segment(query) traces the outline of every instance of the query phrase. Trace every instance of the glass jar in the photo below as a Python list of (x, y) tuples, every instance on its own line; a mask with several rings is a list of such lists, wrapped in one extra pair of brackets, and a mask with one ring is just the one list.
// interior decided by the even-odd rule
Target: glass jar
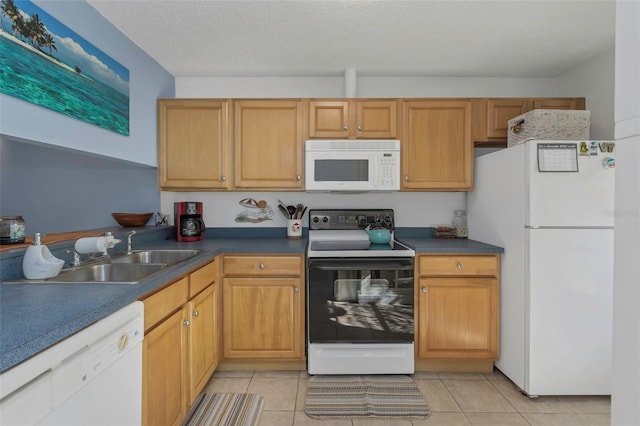
[(467, 216), (465, 210), (454, 210), (452, 220), (452, 225), (456, 238), (468, 238)]
[(25, 242), (25, 222), (22, 216), (2, 216), (0, 219), (0, 244), (19, 244)]

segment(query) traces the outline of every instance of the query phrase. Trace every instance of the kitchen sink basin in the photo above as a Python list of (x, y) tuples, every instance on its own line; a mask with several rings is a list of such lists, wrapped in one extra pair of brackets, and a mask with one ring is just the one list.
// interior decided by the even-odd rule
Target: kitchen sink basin
[(164, 269), (167, 266), (163, 264), (140, 264), (106, 263), (80, 267), (76, 269), (61, 272), (58, 276), (45, 281), (49, 283), (94, 283), (135, 284), (148, 277)]
[(87, 264), (64, 270), (57, 277), (41, 280), (19, 280), (12, 283), (47, 284), (76, 283), (103, 284), (136, 284), (167, 268), (196, 256), (202, 252), (200, 250), (186, 249), (167, 249), (165, 250), (144, 250), (134, 251), (129, 254), (117, 254), (112, 257), (97, 260), (93, 263)]
[(200, 250), (181, 249), (167, 250), (151, 250), (135, 251), (130, 254), (115, 256), (111, 259), (111, 264), (157, 264), (172, 265), (191, 258), (199, 254)]

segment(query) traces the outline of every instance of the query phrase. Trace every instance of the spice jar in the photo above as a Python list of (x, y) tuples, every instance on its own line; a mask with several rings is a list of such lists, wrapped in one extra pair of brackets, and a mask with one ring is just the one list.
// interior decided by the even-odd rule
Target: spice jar
[(17, 244), (24, 243), (25, 239), (25, 222), (22, 216), (2, 216), (0, 219), (0, 244)]
[(452, 220), (452, 225), (456, 238), (467, 238), (468, 236), (467, 218), (465, 210), (454, 210)]

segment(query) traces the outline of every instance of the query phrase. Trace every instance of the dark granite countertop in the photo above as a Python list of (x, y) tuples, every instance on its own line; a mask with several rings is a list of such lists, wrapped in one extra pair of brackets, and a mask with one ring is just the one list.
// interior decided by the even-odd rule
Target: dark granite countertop
[[(134, 236), (134, 249), (162, 249), (185, 248), (203, 250), (198, 256), (170, 267), (138, 284), (107, 285), (103, 284), (15, 284), (6, 282), (21, 278), (21, 263), (24, 250), (0, 254), (3, 281), (0, 285), (0, 372), (5, 371), (43, 350), (148, 294), (160, 287), (208, 263), (221, 253), (304, 254), (307, 242), (305, 229), (304, 238), (295, 240), (286, 238), (285, 230), (280, 228), (246, 229), (207, 229), (206, 240), (195, 242), (178, 242), (170, 238), (169, 230), (147, 227), (150, 229), (137, 229), (138, 235)], [(417, 253), (502, 253), (501, 248), (470, 240), (436, 240), (418, 227), (395, 231), (397, 238), (414, 248)], [(54, 255), (63, 258), (62, 251), (72, 246), (73, 242), (49, 246)], [(111, 229), (119, 239), (128, 230), (124, 228)], [(20, 266), (20, 273), (15, 272)]]

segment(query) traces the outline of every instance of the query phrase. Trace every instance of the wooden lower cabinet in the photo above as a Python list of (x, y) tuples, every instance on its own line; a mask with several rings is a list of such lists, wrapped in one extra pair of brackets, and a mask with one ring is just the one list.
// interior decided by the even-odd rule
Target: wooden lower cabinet
[(216, 260), (143, 300), (145, 307), (145, 338), (143, 342), (143, 425), (179, 425), (193, 402), (211, 377), (220, 358), (220, 296), (218, 270)]
[(499, 255), (466, 255), (462, 256), (448, 255), (421, 255), (418, 259), (417, 301), (418, 301), (416, 342), (418, 359), (480, 359), (497, 360), (499, 353)]
[(304, 262), (302, 256), (283, 256), (227, 255), (223, 261), (223, 348), (225, 360), (282, 360), (295, 361), (304, 360)]
[(303, 358), (302, 324), (301, 315), (302, 305), (302, 281), (298, 278), (257, 278), (224, 278), (223, 283), (224, 319), (223, 346), (225, 359), (279, 359), (298, 360)]
[(183, 324), (186, 319), (185, 310), (179, 310), (167, 318), (145, 336), (143, 348), (143, 425), (179, 425), (186, 414), (187, 378), (187, 334)]
[(219, 332), (218, 309), (216, 302), (218, 289), (216, 285), (211, 285), (189, 302), (187, 316), (189, 320), (188, 334), (189, 386), (189, 405), (193, 402), (208, 381), (217, 365), (218, 360), (216, 355), (219, 348), (219, 340), (216, 336)]

